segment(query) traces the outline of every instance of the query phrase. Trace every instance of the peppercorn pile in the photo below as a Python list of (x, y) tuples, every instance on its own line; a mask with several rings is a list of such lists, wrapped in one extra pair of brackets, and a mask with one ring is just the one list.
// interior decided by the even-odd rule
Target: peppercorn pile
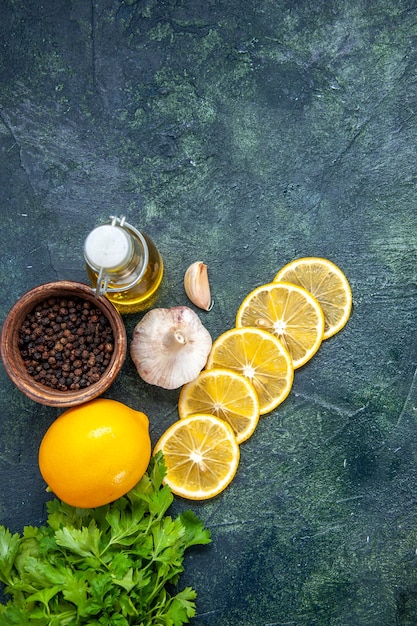
[(51, 298), (39, 304), (27, 315), (19, 331), (19, 348), (27, 371), (36, 381), (61, 391), (82, 389), (98, 381), (110, 363), (114, 347), (114, 338), (110, 323), (101, 310), (82, 298)]

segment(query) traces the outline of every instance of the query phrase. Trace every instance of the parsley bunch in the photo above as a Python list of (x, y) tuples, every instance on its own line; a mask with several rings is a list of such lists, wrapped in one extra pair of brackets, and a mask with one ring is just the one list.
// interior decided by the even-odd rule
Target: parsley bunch
[(11, 598), (5, 605), (0, 604), (0, 625), (75, 626), (86, 624), (93, 626), (181, 626), (194, 616), (196, 592), (190, 586), (176, 593), (175, 586), (183, 569), (184, 552), (190, 546), (210, 543), (210, 533), (191, 511), (184, 512), (175, 519), (165, 514), (174, 499), (169, 487), (162, 482), (166, 472), (162, 455), (158, 454), (151, 461), (148, 471), (136, 487), (125, 496), (109, 505), (95, 509), (76, 509), (57, 500), (48, 501), (48, 520), (45, 526), (24, 528), (23, 535), (13, 534), (4, 526), (0, 526), (0, 580), (5, 586), (5, 592)]

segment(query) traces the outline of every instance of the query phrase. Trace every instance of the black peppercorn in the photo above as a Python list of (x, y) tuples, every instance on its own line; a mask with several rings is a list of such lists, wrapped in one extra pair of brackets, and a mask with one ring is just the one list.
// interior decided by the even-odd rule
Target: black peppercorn
[(94, 304), (79, 298), (51, 298), (35, 307), (27, 316), (20, 327), (18, 345), (28, 374), (43, 384), (62, 391), (82, 389), (98, 381), (108, 367), (114, 348), (113, 332), (109, 321)]

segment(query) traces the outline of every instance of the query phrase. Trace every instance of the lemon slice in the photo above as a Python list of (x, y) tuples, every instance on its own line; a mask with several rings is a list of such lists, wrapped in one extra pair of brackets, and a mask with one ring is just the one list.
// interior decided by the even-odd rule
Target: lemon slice
[(344, 327), (350, 316), (352, 304), (352, 292), (348, 281), (341, 269), (332, 262), (326, 259), (315, 257), (306, 257), (294, 260), (283, 267), (274, 278), (274, 282), (278, 281), (287, 282), (299, 285), (308, 290), (319, 302), (323, 311), (325, 323), (323, 339), (326, 339), (334, 335)]
[(253, 385), (258, 395), (260, 407), (260, 414), (263, 415), (271, 411), (284, 401), (291, 389), (294, 375), (292, 359), (282, 343), (272, 334), (262, 329), (256, 328), (233, 328), (220, 335), (214, 342), (206, 365), (206, 369), (224, 368), (233, 370), (249, 379)]
[(162, 450), (167, 470), (164, 480), (175, 494), (192, 500), (203, 500), (211, 498), (224, 490), (234, 477), (238, 467), (240, 456), (240, 449), (230, 425), (215, 416), (202, 414), (187, 417), (174, 422), (161, 437), (156, 445), (154, 454)]
[(273, 282), (254, 289), (243, 301), (237, 313), (236, 322), (236, 327), (258, 327), (276, 335), (286, 347), (293, 360), (293, 367), (296, 369), (305, 364), (316, 353), (322, 342), (324, 329), (324, 316), (321, 307), (312, 294), (302, 287), (293, 284), (281, 282)]
[(248, 439), (253, 433), (259, 421), (260, 409), (258, 397), (254, 387), (248, 379), (234, 371), (221, 369), (214, 369), (201, 372), (197, 378), (182, 387), (178, 402), (178, 411), (181, 419), (193, 414), (201, 413), (214, 415), (227, 422), (232, 428), (239, 444)]

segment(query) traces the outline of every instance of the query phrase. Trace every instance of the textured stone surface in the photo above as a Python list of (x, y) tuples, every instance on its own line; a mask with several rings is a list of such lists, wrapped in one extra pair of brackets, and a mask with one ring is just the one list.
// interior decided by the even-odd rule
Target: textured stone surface
[[(417, 241), (415, 116), (417, 7), (411, 0), (319, 2), (264, 0), (113, 0), (24, 2), (4, 0), (0, 8), (0, 132), (1, 320), (22, 293), (40, 283), (58, 279), (86, 280), (82, 258), (82, 241), (91, 228), (110, 214), (121, 214), (155, 238), (167, 266), (157, 305), (187, 304), (181, 281), (187, 264), (200, 259), (207, 263), (216, 306), (200, 316), (214, 337), (233, 326), (238, 304), (253, 287), (271, 280), (281, 265), (300, 255), (327, 256), (343, 268), (354, 290), (354, 311), (346, 329), (324, 344), (312, 361), (296, 373), (293, 391), (281, 407), (263, 419), (253, 437), (243, 445), (238, 477), (224, 493), (210, 502), (190, 504), (212, 530), (213, 545), (189, 554), (181, 584), (191, 583), (198, 591), (196, 626), (346, 625), (405, 626), (416, 624), (416, 495), (417, 417), (416, 360)], [(32, 403), (15, 388), (0, 367), (0, 521), (15, 530), (44, 521), (46, 494), (37, 469), (37, 445), (58, 411)], [(153, 442), (176, 417), (177, 392), (164, 392), (140, 382), (129, 358), (108, 395), (149, 413)], [(125, 317), (129, 335), (142, 316)], [(178, 511), (191, 503), (175, 501)]]

